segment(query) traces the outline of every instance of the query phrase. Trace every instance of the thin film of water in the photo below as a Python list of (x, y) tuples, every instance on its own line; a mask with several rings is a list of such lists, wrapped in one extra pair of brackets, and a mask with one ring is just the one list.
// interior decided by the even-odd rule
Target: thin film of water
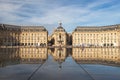
[(61, 47), (55, 48), (40, 48), (32, 47), (26, 48), (28, 47), (24, 47), (22, 48), (0, 48), (0, 80), (120, 80), (120, 61), (119, 48), (65, 48)]

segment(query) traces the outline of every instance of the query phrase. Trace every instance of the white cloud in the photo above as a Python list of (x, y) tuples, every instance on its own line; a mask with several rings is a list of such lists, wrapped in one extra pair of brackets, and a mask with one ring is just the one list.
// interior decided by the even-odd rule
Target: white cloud
[[(66, 5), (61, 5), (63, 4), (62, 1), (57, 2), (57, 0), (56, 1), (54, 0), (33, 0), (35, 1), (31, 0), (1, 0), (0, 3), (0, 22), (14, 24), (20, 24), (35, 25), (44, 25), (50, 30), (56, 26), (57, 28), (57, 24), (60, 19), (63, 23), (66, 29), (69, 31), (73, 29), (73, 27), (75, 27), (79, 25), (89, 25), (93, 24), (97, 25), (101, 24), (100, 25), (115, 23), (119, 23), (118, 18), (119, 20), (120, 16), (119, 11), (120, 13), (119, 6), (120, 8), (119, 4), (114, 5), (104, 8), (102, 8), (94, 10), (94, 8), (96, 8), (102, 5), (111, 3), (114, 0), (97, 0), (93, 2), (88, 2), (88, 5), (86, 5), (82, 6), (78, 4)], [(72, 26), (71, 28), (68, 26)], [(49, 27), (50, 25), (50, 29)]]

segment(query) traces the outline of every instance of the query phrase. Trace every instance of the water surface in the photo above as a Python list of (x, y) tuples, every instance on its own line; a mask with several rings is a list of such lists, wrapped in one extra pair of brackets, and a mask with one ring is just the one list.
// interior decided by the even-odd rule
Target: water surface
[(70, 49), (62, 48), (54, 48), (50, 49), (44, 48), (0, 48), (0, 80), (120, 80), (120, 69), (119, 65), (120, 59), (119, 52), (119, 48), (84, 48), (84, 50), (80, 48), (74, 48)]

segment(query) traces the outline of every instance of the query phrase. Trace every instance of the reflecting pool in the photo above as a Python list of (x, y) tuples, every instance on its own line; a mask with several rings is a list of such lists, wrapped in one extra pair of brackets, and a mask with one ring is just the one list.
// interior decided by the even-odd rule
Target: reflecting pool
[(61, 48), (63, 47), (57, 48), (35, 48), (31, 47), (27, 48), (28, 47), (24, 48), (0, 48), (0, 80), (120, 80), (120, 52), (119, 48), (83, 48), (85, 49), (79, 48)]

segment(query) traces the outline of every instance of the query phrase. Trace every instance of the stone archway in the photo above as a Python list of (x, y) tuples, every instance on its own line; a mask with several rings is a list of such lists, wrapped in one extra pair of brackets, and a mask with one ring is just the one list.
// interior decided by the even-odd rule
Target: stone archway
[(43, 46), (46, 46), (46, 43), (44, 43)]
[(40, 45), (41, 46), (43, 46), (42, 42)]

